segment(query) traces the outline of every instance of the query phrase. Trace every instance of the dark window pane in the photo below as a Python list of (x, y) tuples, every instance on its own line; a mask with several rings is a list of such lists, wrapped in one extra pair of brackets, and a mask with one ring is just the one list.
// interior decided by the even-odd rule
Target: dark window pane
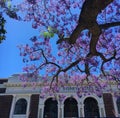
[(89, 98), (91, 97), (87, 98), (86, 98), (84, 102), (84, 109), (85, 117), (97, 117), (98, 118), (99, 116), (99, 110), (97, 101), (93, 98)]
[(58, 109), (57, 104), (58, 104), (56, 100), (53, 100), (52, 98), (48, 98), (50, 99), (46, 100), (44, 110), (44, 118), (57, 118), (58, 116)]
[(27, 105), (27, 101), (24, 99), (20, 99), (16, 102), (15, 107), (14, 114), (26, 114)]
[(78, 111), (77, 102), (74, 98), (70, 97), (71, 98), (67, 98), (64, 103), (64, 117), (68, 118), (69, 117), (78, 117)]
[(120, 113), (120, 96), (117, 100), (117, 105), (119, 115)]
[(0, 88), (0, 93), (5, 93), (6, 89), (7, 88)]

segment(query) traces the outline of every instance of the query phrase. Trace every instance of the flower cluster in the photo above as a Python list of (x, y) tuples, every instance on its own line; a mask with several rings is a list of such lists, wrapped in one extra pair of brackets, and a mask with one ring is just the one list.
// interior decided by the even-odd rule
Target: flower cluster
[[(89, 55), (90, 47), (90, 43), (92, 35), (87, 29), (82, 31), (74, 44), (70, 44), (67, 39), (71, 34), (75, 28), (78, 23), (79, 16), (83, 3), (84, 5), (84, 0), (37, 0), (23, 0), (25, 1), (17, 6), (20, 11), (18, 12), (24, 12), (22, 15), (24, 21), (32, 21), (32, 28), (39, 28), (40, 32), (44, 32), (44, 34), (39, 36), (35, 36), (31, 38), (32, 44), (28, 44), (19, 46), (20, 54), (23, 58), (23, 62), (26, 63), (26, 67), (23, 68), (24, 72), (33, 77), (37, 78), (36, 74), (37, 75), (44, 76), (42, 81), (48, 85), (52, 86), (52, 92), (58, 92), (60, 88), (67, 84), (72, 84), (79, 87), (77, 93), (80, 97), (82, 92), (90, 94), (90, 92), (95, 93), (99, 96), (101, 96), (102, 91), (108, 84), (106, 80), (116, 80), (120, 81), (119, 77), (120, 61), (120, 47), (119, 49), (120, 41), (120, 27), (115, 27), (109, 28), (103, 31), (102, 32), (97, 43), (96, 48), (97, 54)], [(120, 5), (120, 1), (119, 0), (112, 3), (104, 10), (99, 14), (98, 13), (97, 22), (100, 24), (115, 22), (120, 20), (120, 15), (118, 9)], [(56, 41), (60, 39), (58, 38), (64, 39), (62, 38), (67, 37), (60, 43), (56, 45)], [(83, 83), (86, 87), (90, 87), (89, 92), (83, 87)], [(44, 88), (44, 92), (48, 92), (48, 89), (49, 88)], [(106, 77), (102, 76), (102, 80), (100, 75), (105, 75)], [(49, 90), (49, 93), (51, 93), (51, 90)]]

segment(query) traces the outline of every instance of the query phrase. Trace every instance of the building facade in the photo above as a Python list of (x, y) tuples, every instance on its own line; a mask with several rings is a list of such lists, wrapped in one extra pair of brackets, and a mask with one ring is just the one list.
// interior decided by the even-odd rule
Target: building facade
[[(89, 117), (93, 118), (93, 117), (97, 118), (102, 117), (120, 117), (120, 100), (119, 93), (120, 91), (114, 82), (110, 84), (110, 86), (109, 90), (104, 90), (102, 96), (97, 96), (97, 95), (93, 93), (89, 94), (85, 94), (85, 93), (80, 96), (76, 95), (77, 88), (74, 86), (67, 85), (63, 88), (54, 96), (46, 93), (44, 93), (45, 95), (44, 97), (40, 96), (41, 93), (42, 83), (38, 82), (36, 83), (36, 87), (34, 88), (32, 87), (31, 82), (27, 82), (25, 87), (23, 87), (23, 85), (21, 81), (17, 78), (17, 75), (14, 75), (7, 79), (0, 79), (0, 118), (76, 118)], [(114, 93), (115, 92), (119, 95), (116, 97)]]

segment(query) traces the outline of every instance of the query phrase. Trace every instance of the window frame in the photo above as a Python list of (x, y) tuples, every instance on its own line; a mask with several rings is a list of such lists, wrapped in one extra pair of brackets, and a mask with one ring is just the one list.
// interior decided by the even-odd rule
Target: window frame
[[(27, 101), (25, 98), (19, 98), (16, 102), (14, 108), (14, 113), (12, 114), (17, 115), (26, 115), (27, 113), (28, 102)], [(21, 108), (17, 108), (21, 105), (22, 105)], [(24, 101), (21, 101), (22, 100)], [(20, 103), (21, 102), (23, 103)], [(25, 103), (25, 104), (24, 105), (24, 103)], [(20, 110), (19, 111), (19, 109), (20, 109)]]

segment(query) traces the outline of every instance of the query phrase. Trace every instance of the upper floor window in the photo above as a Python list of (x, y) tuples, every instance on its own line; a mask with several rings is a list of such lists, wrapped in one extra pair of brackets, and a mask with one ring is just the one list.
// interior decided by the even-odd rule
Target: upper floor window
[(117, 105), (119, 115), (120, 113), (120, 96), (117, 100)]
[(17, 101), (15, 105), (14, 115), (15, 114), (26, 114), (27, 107), (27, 103), (26, 99), (22, 98), (18, 100)]

